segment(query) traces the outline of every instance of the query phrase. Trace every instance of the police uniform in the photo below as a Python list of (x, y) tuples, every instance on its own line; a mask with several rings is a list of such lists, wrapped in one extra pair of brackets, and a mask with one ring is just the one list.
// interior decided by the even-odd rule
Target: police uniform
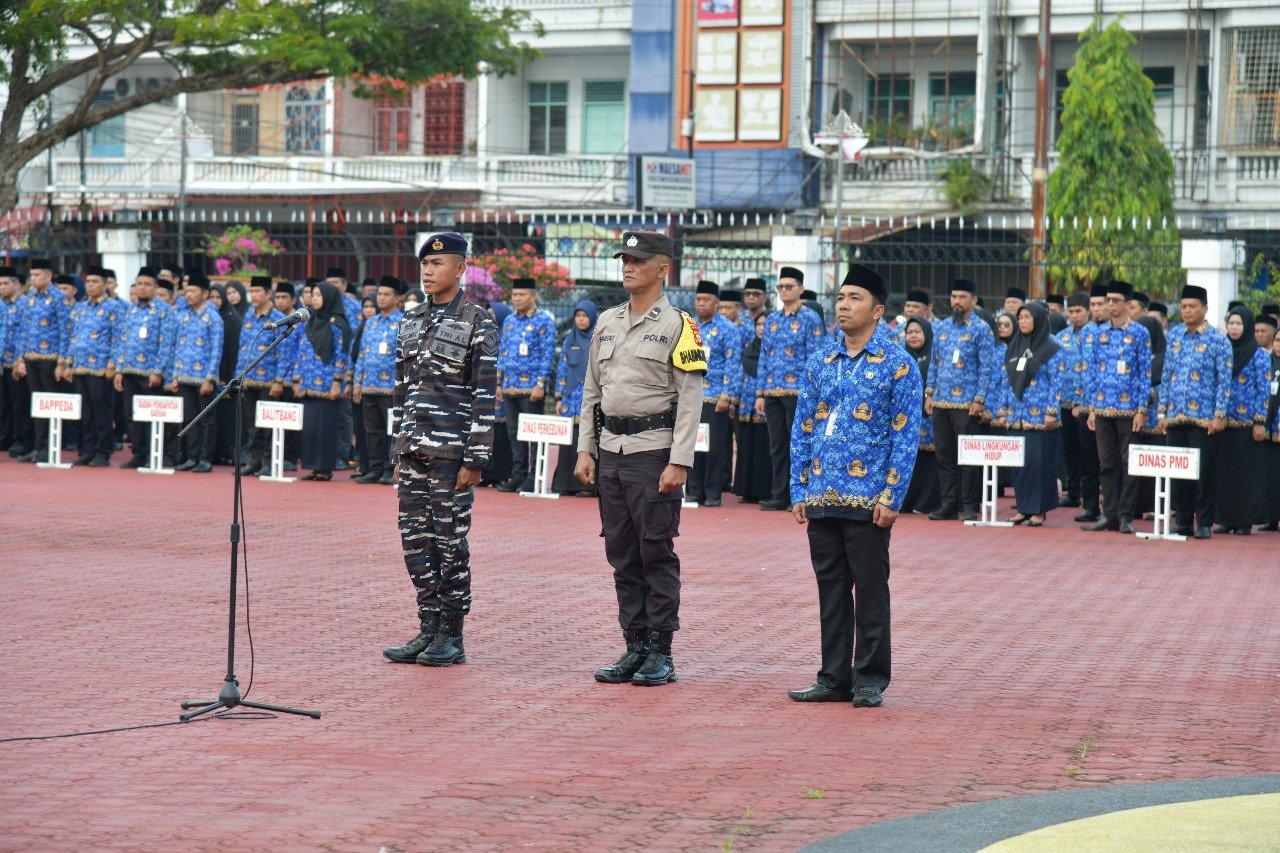
[[(526, 315), (514, 312), (506, 318), (500, 331), (497, 366), (497, 380), (502, 392), (512, 453), (512, 477), (498, 489), (509, 492), (532, 487), (533, 452), (528, 442), (517, 440), (519, 414), (542, 414), (544, 402), (533, 403), (531, 397), (534, 389), (549, 389), (555, 345), (555, 323), (549, 315), (535, 307)], [(520, 278), (512, 281), (512, 289), (535, 290), (536, 284), (532, 279)]]
[[(804, 368), (792, 435), (791, 502), (805, 505), (810, 554), (818, 585), (822, 642), (822, 664), (813, 687), (789, 694), (795, 701), (853, 701), (854, 705), (876, 706), (891, 677), (889, 574), (890, 528), (874, 524), (874, 509), (879, 505), (899, 511), (911, 479), (919, 441), (923, 385), (915, 360), (894, 342), (892, 329), (877, 323), (863, 349), (851, 356), (845, 342), (828, 338)], [(853, 264), (841, 285), (861, 287), (882, 301), (887, 297), (887, 283), (875, 271)]]
[[(396, 371), (396, 349), (403, 312), (393, 307), (392, 313), (385, 315), (380, 312), (367, 320), (360, 341), (360, 350), (355, 355), (355, 371), (354, 384), (361, 392), (364, 421), (364, 433), (368, 446), (369, 466), (363, 476), (355, 478), (357, 483), (394, 483), (388, 452), (387, 428), (391, 413)], [(400, 293), (399, 279), (384, 275), (377, 286)]]
[[(401, 414), (393, 452), (398, 454), (399, 526), (407, 569), (416, 592), (421, 633), (404, 645), (383, 650), (392, 661), (441, 666), (466, 662), (462, 636), (463, 620), (472, 605), (468, 535), (475, 489), (455, 490), (461, 468), (482, 469), (491, 461), (495, 412), (497, 331), (487, 311), (466, 300), (461, 288), (448, 304), (423, 303), (404, 313), (399, 329), (393, 406)], [(430, 237), (419, 250), (419, 259), (432, 255), (467, 255), (467, 242), (459, 233), (447, 232)]]
[[(688, 492), (691, 499), (708, 506), (719, 506), (725, 489), (728, 461), (732, 454), (732, 424), (742, 384), (742, 369), (741, 360), (742, 334), (736, 326), (716, 311), (706, 322), (698, 318), (699, 333), (706, 349), (707, 372), (704, 377), (701, 422), (708, 424), (708, 451), (696, 453), (693, 468), (689, 475)], [(715, 282), (701, 281), (695, 292), (720, 297), (719, 287)], [(722, 412), (717, 412), (717, 404), (722, 398), (728, 403), (729, 408)]]
[[(60, 387), (55, 377), (59, 361), (64, 356), (70, 340), (70, 323), (72, 300), (60, 291), (53, 282), (41, 290), (33, 288), (18, 299), (17, 324), (15, 338), (16, 364), (25, 365), (28, 393), (55, 393), (70, 390)], [(44, 459), (48, 451), (49, 435), (49, 419), (35, 418), (33, 427), (34, 447), (21, 460), (31, 462)], [(52, 270), (52, 264), (46, 260), (32, 261), (31, 270)]]
[[(71, 313), (71, 336), (63, 367), (73, 373), (76, 391), (82, 398), (81, 452), (74, 464), (106, 467), (114, 447), (112, 387), (105, 376), (112, 359), (119, 328), (127, 307), (119, 301), (104, 295), (97, 301), (87, 300), (74, 304)], [(88, 267), (84, 274), (106, 278), (106, 270), (99, 267)]]
[[(643, 314), (633, 316), (627, 303), (602, 312), (596, 327), (585, 380), (578, 452), (598, 453), (598, 494), (607, 561), (613, 568), (621, 624), (628, 651), (615, 665), (597, 671), (596, 680), (651, 685), (676, 680), (670, 654), (672, 633), (679, 629), (680, 563), (672, 544), (679, 531), (683, 489), (662, 493), (658, 488), (661, 474), (668, 464), (689, 468), (693, 465), (697, 426), (702, 408), (705, 355), (695, 319), (674, 308), (664, 295)], [(626, 255), (641, 259), (674, 255), (673, 242), (666, 235), (648, 232), (625, 232), (617, 258)]]

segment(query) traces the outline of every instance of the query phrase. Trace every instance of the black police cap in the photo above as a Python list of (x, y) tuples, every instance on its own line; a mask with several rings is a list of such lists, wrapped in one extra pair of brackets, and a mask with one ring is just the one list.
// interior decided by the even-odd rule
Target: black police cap
[(613, 258), (619, 258), (625, 255), (641, 259), (646, 259), (660, 255), (668, 257), (675, 257), (674, 243), (670, 236), (659, 232), (637, 231), (627, 231), (622, 234), (621, 248), (613, 254)]

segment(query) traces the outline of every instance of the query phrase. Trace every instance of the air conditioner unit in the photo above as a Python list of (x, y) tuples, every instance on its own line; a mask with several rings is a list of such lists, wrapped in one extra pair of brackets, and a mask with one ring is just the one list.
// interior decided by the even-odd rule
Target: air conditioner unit
[(128, 80), (123, 78), (122, 78), (115, 81), (115, 93), (118, 98), (124, 98), (129, 96), (131, 88)]

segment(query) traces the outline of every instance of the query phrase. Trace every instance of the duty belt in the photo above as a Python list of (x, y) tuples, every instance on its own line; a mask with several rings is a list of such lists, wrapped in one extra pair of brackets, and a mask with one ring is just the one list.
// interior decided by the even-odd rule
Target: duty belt
[(618, 436), (629, 436), (652, 430), (674, 428), (676, 411), (673, 407), (666, 412), (640, 417), (623, 418), (603, 415), (603, 424), (605, 429)]

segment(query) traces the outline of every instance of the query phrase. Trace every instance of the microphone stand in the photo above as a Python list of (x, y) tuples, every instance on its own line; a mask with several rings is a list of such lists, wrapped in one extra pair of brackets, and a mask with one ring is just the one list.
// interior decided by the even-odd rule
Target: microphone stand
[(238, 565), (238, 547), (241, 540), (240, 509), (242, 470), (243, 378), (294, 331), (295, 325), (290, 325), (282, 328), (282, 333), (276, 336), (270, 346), (250, 362), (242, 372), (228, 383), (201, 412), (177, 434), (179, 440), (204, 418), (210, 416), (218, 403), (229, 394), (235, 394), (236, 404), (233, 461), (234, 466), (233, 513), (230, 528), (231, 557), (227, 651), (227, 669), (224, 682), (216, 700), (188, 700), (181, 703), (181, 709), (196, 709), (180, 715), (179, 722), (187, 722), (201, 715), (221, 709), (241, 707), (320, 718), (320, 711), (303, 710), (250, 701), (242, 699), (234, 672), (235, 652)]

